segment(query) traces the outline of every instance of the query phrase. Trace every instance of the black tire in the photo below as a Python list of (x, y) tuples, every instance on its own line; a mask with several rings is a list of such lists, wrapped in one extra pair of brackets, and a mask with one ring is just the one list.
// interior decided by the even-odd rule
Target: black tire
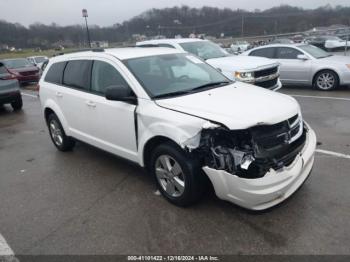
[(11, 105), (14, 111), (18, 111), (22, 109), (23, 105), (22, 97), (19, 95), (14, 102), (11, 103)]
[[(158, 188), (162, 195), (170, 202), (178, 206), (183, 207), (189, 206), (198, 202), (203, 194), (205, 187), (205, 176), (202, 171), (198, 162), (185, 152), (178, 146), (175, 143), (167, 142), (160, 145), (155, 148), (152, 153), (150, 163), (150, 170), (156, 182)], [(156, 169), (157, 161), (163, 156), (168, 156), (178, 163), (180, 166), (182, 171), (182, 175), (181, 177), (184, 182), (184, 189), (182, 193), (177, 196), (171, 195), (163, 188), (162, 183), (158, 177), (156, 173)]]
[[(70, 151), (74, 148), (75, 144), (75, 140), (73, 138), (66, 136), (65, 132), (57, 116), (53, 113), (51, 113), (47, 118), (47, 123), (51, 140), (58, 150), (63, 152)], [(60, 139), (55, 137), (57, 136), (59, 133)], [(54, 125), (55, 129), (52, 128), (52, 125)]]
[[(330, 91), (338, 88), (339, 86), (339, 78), (337, 74), (334, 71), (330, 70), (324, 70), (317, 73), (314, 79), (314, 83), (313, 84), (316, 89), (323, 91)], [(325, 82), (321, 81), (323, 80), (321, 79), (329, 79), (329, 83), (325, 80)]]

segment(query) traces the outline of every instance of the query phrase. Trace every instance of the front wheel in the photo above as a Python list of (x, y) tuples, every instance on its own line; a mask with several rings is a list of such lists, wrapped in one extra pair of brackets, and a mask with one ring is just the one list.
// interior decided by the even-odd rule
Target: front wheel
[(187, 154), (174, 143), (163, 143), (154, 149), (151, 159), (151, 171), (156, 181), (157, 186), (161, 193), (167, 200), (175, 205), (184, 207), (193, 204), (199, 200), (204, 190), (204, 176), (197, 161)]
[(336, 89), (339, 85), (339, 80), (337, 75), (335, 72), (328, 70), (324, 70), (326, 71), (319, 72), (316, 76), (314, 82), (314, 86), (318, 89), (322, 91), (328, 91)]

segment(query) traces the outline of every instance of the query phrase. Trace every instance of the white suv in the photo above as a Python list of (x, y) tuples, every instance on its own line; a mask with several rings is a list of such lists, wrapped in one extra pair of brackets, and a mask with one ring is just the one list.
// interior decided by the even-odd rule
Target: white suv
[(61, 151), (72, 150), (77, 139), (137, 163), (148, 170), (154, 177), (163, 196), (171, 202), (180, 206), (187, 206), (197, 201), (206, 190), (206, 182), (211, 181), (218, 197), (232, 202), (248, 209), (261, 210), (274, 206), (292, 195), (303, 183), (309, 175), (313, 166), (316, 138), (314, 131), (303, 121), (299, 105), (293, 98), (240, 82), (232, 82), (215, 69), (196, 57), (187, 53), (167, 48), (127, 48), (98, 51), (88, 51), (51, 58), (40, 82), (40, 97), (45, 117), (53, 143)]

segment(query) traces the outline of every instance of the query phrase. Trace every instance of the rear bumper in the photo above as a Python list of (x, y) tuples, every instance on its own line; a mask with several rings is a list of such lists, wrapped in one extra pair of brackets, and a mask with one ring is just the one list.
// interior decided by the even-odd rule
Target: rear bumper
[(31, 75), (29, 76), (17, 76), (17, 78), (20, 83), (24, 83), (37, 82), (39, 81), (40, 77), (39, 75)]
[(22, 96), (19, 90), (17, 91), (13, 91), (2, 93), (0, 91), (0, 105), (4, 104), (8, 104), (13, 102), (17, 100), (17, 99)]
[(310, 127), (309, 129), (305, 145), (300, 153), (291, 165), (278, 171), (271, 169), (263, 178), (255, 179), (244, 179), (231, 174), (224, 171), (211, 169), (212, 168), (204, 167), (203, 169), (210, 179), (214, 187), (217, 196), (221, 199), (226, 200), (248, 209), (255, 210), (262, 210), (270, 208), (282, 202), (291, 196), (305, 181), (311, 172), (314, 162), (314, 155), (316, 147), (316, 134)]

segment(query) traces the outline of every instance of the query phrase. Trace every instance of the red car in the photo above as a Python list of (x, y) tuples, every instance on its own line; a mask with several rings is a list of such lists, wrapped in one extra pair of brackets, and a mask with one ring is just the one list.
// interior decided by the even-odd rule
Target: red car
[(5, 59), (0, 61), (0, 63), (4, 64), (8, 72), (12, 75), (18, 80), (20, 84), (34, 82), (38, 82), (40, 77), (39, 71), (38, 67), (32, 65), (28, 60), (23, 58), (18, 58), (20, 59)]

